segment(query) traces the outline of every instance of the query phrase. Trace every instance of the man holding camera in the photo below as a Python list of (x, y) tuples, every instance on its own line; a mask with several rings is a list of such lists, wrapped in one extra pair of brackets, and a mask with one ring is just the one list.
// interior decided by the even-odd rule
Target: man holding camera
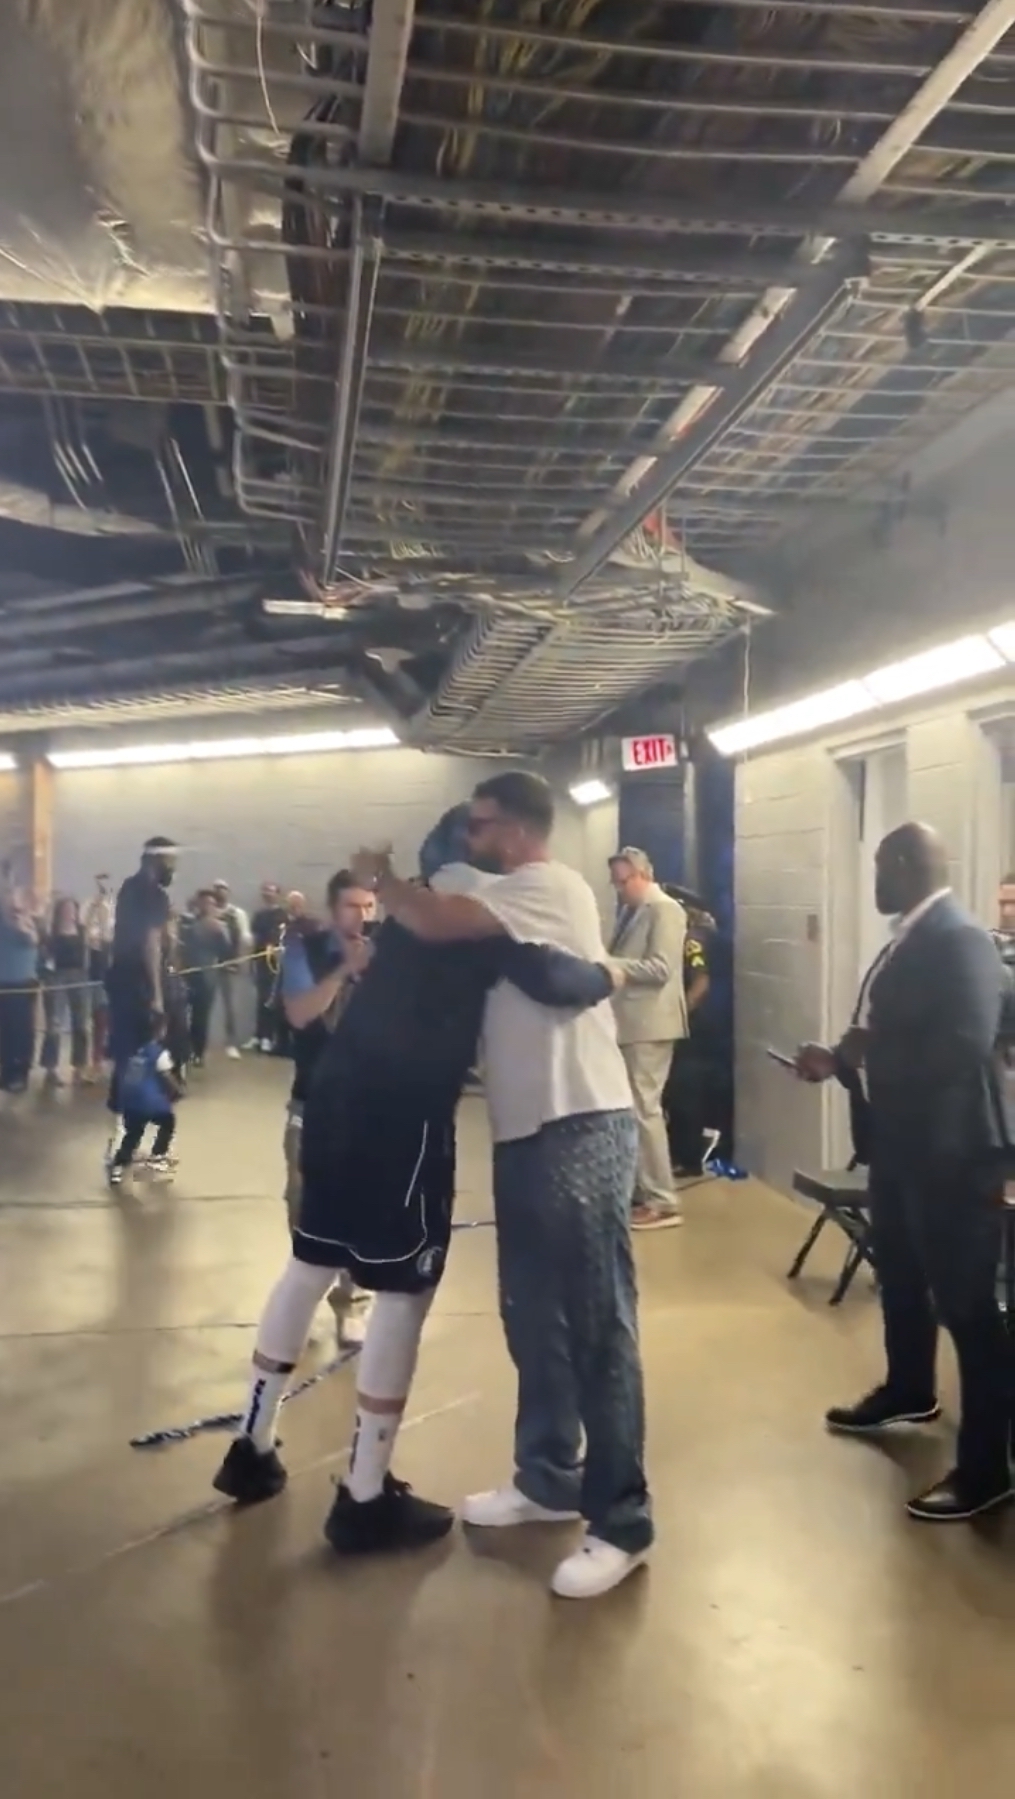
[[(372, 954), (369, 936), (377, 911), (373, 893), (357, 884), (351, 873), (342, 869), (330, 879), (327, 890), (328, 923), (322, 924), (305, 916), (290, 915), (281, 944), (281, 996), (286, 1019), (293, 1031), (294, 1078), (287, 1111), (284, 1144), (286, 1171), (285, 1201), (291, 1230), (298, 1225), (303, 1190), (300, 1163), (304, 1106), (311, 1078), (354, 983), (364, 971)], [(358, 1346), (364, 1337), (368, 1296), (357, 1290), (348, 1276), (342, 1275), (327, 1296), (335, 1318), (339, 1349)]]

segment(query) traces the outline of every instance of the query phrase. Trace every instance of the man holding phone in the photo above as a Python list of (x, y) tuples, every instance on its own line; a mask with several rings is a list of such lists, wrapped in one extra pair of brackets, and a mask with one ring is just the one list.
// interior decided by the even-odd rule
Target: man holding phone
[(939, 1324), (952, 1336), (959, 1370), (961, 1410), (955, 1466), (945, 1477), (908, 1502), (909, 1516), (925, 1522), (965, 1521), (1015, 1498), (1010, 1461), (1011, 1395), (1010, 1353), (996, 1296), (1007, 1136), (998, 1086), (999, 1039), (1009, 981), (990, 934), (963, 910), (950, 891), (948, 850), (931, 827), (911, 821), (883, 839), (874, 857), (878, 912), (895, 920), (891, 938), (865, 977), (850, 1027), (834, 1048), (810, 1042), (796, 1052), (795, 1071), (806, 1082), (864, 1080), (871, 1229), (884, 1326), (886, 1368), (881, 1382), (855, 1404), (830, 1408), (825, 1422), (839, 1434), (876, 1436), (893, 1426), (931, 1424), (939, 1415), (936, 1357)]
[[(284, 1138), (286, 1173), (285, 1202), (291, 1231), (298, 1225), (303, 1190), (300, 1163), (304, 1106), (313, 1072), (354, 984), (369, 965), (371, 950), (369, 939), (376, 917), (376, 901), (373, 892), (358, 884), (349, 870), (339, 870), (327, 886), (328, 923), (323, 924), (305, 917), (290, 917), (282, 939), (280, 990), (286, 1020), (293, 1031), (294, 1078), (287, 1110)], [(340, 1349), (360, 1345), (365, 1333), (368, 1298), (343, 1274), (328, 1294)]]

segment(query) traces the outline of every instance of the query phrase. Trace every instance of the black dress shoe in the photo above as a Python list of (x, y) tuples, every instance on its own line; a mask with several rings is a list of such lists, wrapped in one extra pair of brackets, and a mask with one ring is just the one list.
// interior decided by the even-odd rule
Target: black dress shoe
[(833, 1407), (826, 1414), (826, 1424), (829, 1430), (841, 1434), (865, 1435), (874, 1434), (894, 1425), (921, 1425), (935, 1422), (940, 1416), (940, 1406), (932, 1396), (917, 1404), (908, 1403), (883, 1386), (875, 1389), (852, 1407)]
[(989, 1489), (971, 1489), (964, 1487), (954, 1470), (925, 1492), (909, 1501), (907, 1507), (908, 1514), (917, 1521), (936, 1522), (957, 1522), (968, 1521), (1012, 1501), (1015, 1496), (1010, 1478)]

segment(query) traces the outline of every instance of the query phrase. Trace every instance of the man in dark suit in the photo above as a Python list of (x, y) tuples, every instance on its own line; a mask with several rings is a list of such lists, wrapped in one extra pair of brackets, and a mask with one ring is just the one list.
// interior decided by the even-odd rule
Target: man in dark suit
[(996, 1047), (1007, 977), (991, 935), (962, 910), (949, 889), (946, 847), (929, 827), (911, 822), (892, 832), (878, 847), (875, 866), (877, 910), (897, 919), (893, 940), (873, 968), (854, 1023), (834, 1050), (807, 1044), (797, 1054), (800, 1077), (819, 1082), (849, 1068), (865, 1072), (869, 1110), (871, 1223), (883, 1314), (887, 1367), (884, 1382), (853, 1406), (833, 1409), (826, 1416), (831, 1431), (859, 1435), (875, 1434), (894, 1424), (928, 1424), (939, 1416), (935, 1369), (938, 1322), (954, 1340), (960, 1376), (961, 1416), (955, 1469), (908, 1505), (911, 1517), (926, 1521), (966, 1520), (1013, 1498), (1009, 1441), (1012, 1401), (1009, 1349), (997, 1301), (1003, 1179), (998, 1153), (1006, 1139), (997, 1084)]

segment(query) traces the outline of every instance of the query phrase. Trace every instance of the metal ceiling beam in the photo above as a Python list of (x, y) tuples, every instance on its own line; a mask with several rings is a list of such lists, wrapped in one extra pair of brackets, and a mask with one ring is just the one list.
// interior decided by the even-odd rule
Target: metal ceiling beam
[[(872, 214), (865, 204), (883, 185), (937, 115), (1015, 24), (1015, 0), (989, 0), (903, 108), (900, 115), (862, 159), (837, 196), (837, 207), (864, 207), (862, 216), (869, 230), (876, 230)], [(574, 567), (598, 567), (623, 538), (614, 534), (619, 522), (638, 510), (640, 494), (655, 493), (628, 529), (634, 529), (659, 500), (658, 468), (646, 470), (637, 460), (618, 484), (616, 494), (630, 493), (631, 498), (607, 518), (594, 513), (578, 535), (588, 535), (588, 548), (579, 551)], [(754, 343), (765, 344), (789, 298), (789, 287), (773, 286), (752, 315), (732, 335), (723, 359), (740, 366), (752, 355)], [(704, 415), (702, 434), (709, 437), (708, 417), (721, 411), (730, 389), (722, 401), (704, 384), (683, 401), (670, 420), (670, 433), (678, 445), (671, 460), (679, 464), (681, 450), (697, 432), (697, 421)], [(840, 233), (831, 229), (813, 236), (800, 258), (816, 265)], [(980, 239), (993, 235), (987, 221), (983, 221)], [(664, 495), (672, 489), (673, 482), (660, 491)]]
[(780, 318), (763, 337), (756, 352), (737, 368), (725, 391), (669, 451), (659, 456), (629, 499), (609, 512), (607, 520), (562, 572), (555, 591), (569, 597), (583, 581), (598, 570), (616, 548), (671, 491), (678, 481), (727, 433), (818, 334), (848, 296), (848, 283), (862, 271), (856, 246), (846, 246), (822, 265), (822, 281), (812, 289), (795, 297)]
[(723, 384), (732, 371), (699, 359), (660, 352), (659, 357), (613, 357), (607, 365), (596, 365), (585, 352), (566, 356), (545, 349), (531, 352), (519, 351), (509, 346), (503, 350), (464, 350), (438, 343), (371, 344), (369, 374), (388, 368), (447, 372), (450, 377), (493, 374), (504, 377), (508, 386), (518, 374), (566, 382), (594, 383), (651, 385), (664, 394), (673, 388), (704, 380)]
[(582, 56), (604, 56), (652, 61), (657, 64), (688, 64), (711, 67), (817, 70), (853, 73), (899, 74), (920, 77), (929, 72), (926, 59), (859, 57), (817, 51), (789, 52), (766, 47), (721, 49), (698, 43), (677, 43), (646, 39), (630, 40), (579, 30), (556, 29), (530, 22), (494, 22), (484, 13), (475, 12), (469, 17), (424, 12), (417, 14), (417, 30), (429, 34), (439, 32), (481, 38), (485, 43), (534, 44), (549, 49), (570, 51)]
[(569, 245), (556, 234), (545, 238), (471, 237), (452, 232), (422, 232), (393, 228), (385, 233), (385, 251), (390, 271), (404, 273), (397, 266), (403, 259), (580, 274), (617, 274), (633, 280), (655, 277), (675, 283), (699, 280), (746, 281), (766, 286), (779, 279), (805, 284), (812, 276), (807, 266), (793, 266), (785, 256), (737, 255), (706, 249), (676, 256), (671, 246), (661, 249), (653, 245), (612, 246), (598, 238), (583, 245)]
[(358, 140), (359, 157), (364, 163), (383, 166), (390, 161), (398, 121), (399, 105), (414, 22), (415, 0), (373, 0), (366, 77), (361, 110)]
[[(859, 209), (846, 204), (819, 205), (759, 198), (748, 201), (700, 201), (654, 194), (640, 201), (631, 192), (556, 186), (462, 176), (452, 179), (410, 171), (378, 170), (350, 165), (300, 170), (300, 183), (324, 197), (359, 192), (398, 203), (442, 211), (491, 215), (503, 226), (515, 214), (527, 224), (545, 222), (558, 228), (569, 226), (664, 233), (709, 231), (836, 238), (860, 235), (929, 242), (978, 243), (985, 241), (1015, 243), (1015, 209), (1005, 196), (986, 195), (974, 218), (965, 207), (907, 206)], [(222, 157), (202, 147), (202, 159), (215, 174), (273, 194), (285, 183), (284, 171), (269, 170), (256, 159)]]
[(881, 187), (904, 156), (914, 147), (925, 130), (1015, 25), (1015, 0), (989, 0), (907, 103), (894, 122), (864, 158), (839, 195), (839, 201), (853, 204), (866, 200)]
[[(819, 17), (838, 18), (857, 16), (895, 23), (901, 20), (934, 24), (946, 23), (963, 24), (969, 19), (968, 9), (952, 4), (947, 0), (710, 0), (711, 5), (748, 12), (798, 11)], [(665, 5), (684, 6), (687, 0), (662, 0)]]

